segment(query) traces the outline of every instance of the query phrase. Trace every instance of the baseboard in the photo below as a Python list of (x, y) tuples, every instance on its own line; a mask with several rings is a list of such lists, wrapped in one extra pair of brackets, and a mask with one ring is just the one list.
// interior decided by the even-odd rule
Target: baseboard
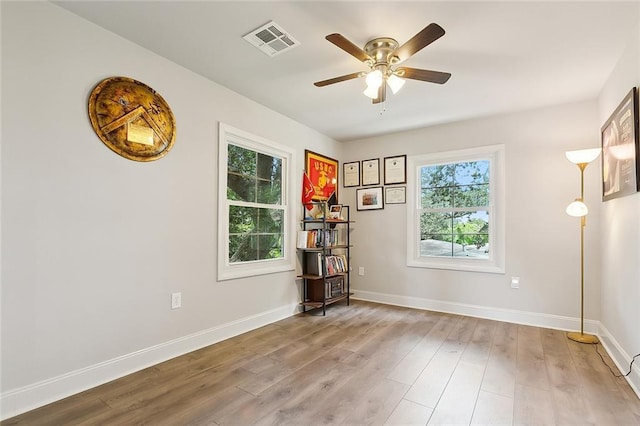
[(170, 359), (227, 339), (272, 323), (291, 316), (297, 312), (297, 304), (285, 306), (185, 336), (151, 347), (144, 349), (36, 383), (4, 392), (0, 396), (0, 420), (6, 419), (105, 383)]
[[(632, 358), (620, 345), (610, 332), (606, 328), (604, 325), (600, 324), (598, 336), (599, 334), (600, 341), (618, 369), (624, 374), (628, 372)], [(632, 367), (631, 373), (625, 378), (635, 393), (640, 399), (640, 367), (638, 364), (640, 361), (638, 358)]]
[[(580, 331), (580, 319), (576, 318), (554, 315), (523, 311), (451, 302), (422, 298), (381, 293), (351, 289), (355, 293), (351, 297), (355, 299), (406, 307), (468, 316), (547, 328), (571, 331)], [(584, 331), (595, 335), (598, 331), (599, 321), (585, 320)]]

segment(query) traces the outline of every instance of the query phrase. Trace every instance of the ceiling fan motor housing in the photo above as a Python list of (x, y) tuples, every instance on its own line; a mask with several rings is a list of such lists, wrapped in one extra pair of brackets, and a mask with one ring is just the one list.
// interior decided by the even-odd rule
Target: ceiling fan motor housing
[(364, 50), (374, 61), (374, 63), (368, 65), (372, 67), (380, 64), (387, 65), (391, 65), (398, 62), (399, 58), (392, 53), (398, 48), (399, 44), (395, 39), (384, 37), (380, 38), (376, 38), (371, 40), (365, 45)]

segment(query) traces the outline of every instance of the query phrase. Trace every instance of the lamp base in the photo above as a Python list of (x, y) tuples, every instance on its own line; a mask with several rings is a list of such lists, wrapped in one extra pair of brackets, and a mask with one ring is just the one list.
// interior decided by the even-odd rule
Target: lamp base
[(593, 335), (581, 333), (579, 332), (568, 332), (567, 335), (568, 339), (581, 343), (588, 344), (596, 344), (599, 342), (597, 337)]

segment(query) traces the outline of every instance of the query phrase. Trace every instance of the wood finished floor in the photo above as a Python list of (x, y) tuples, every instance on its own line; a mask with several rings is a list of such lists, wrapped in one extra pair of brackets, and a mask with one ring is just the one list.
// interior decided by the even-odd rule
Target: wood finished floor
[[(341, 304), (330, 306), (326, 316), (298, 315), (174, 359), (5, 421), (1, 425), (134, 425), (309, 425), (332, 424), (359, 425), (407, 424), (434, 425), (640, 425), (640, 401), (623, 378), (614, 378), (591, 346), (569, 341), (561, 331), (356, 301), (350, 307)], [(607, 354), (604, 359), (613, 366)]]

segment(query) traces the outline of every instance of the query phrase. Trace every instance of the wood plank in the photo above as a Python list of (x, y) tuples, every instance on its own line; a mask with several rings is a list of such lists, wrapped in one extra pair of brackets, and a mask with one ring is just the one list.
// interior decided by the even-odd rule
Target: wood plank
[(403, 399), (398, 405), (384, 424), (389, 426), (394, 425), (426, 425), (433, 411), (432, 409), (416, 403)]
[(407, 400), (421, 404), (431, 408), (435, 408), (451, 377), (465, 348), (473, 333), (477, 320), (467, 317), (459, 317), (455, 322), (454, 327), (429, 363), (411, 387), (405, 396)]
[(429, 421), (428, 425), (454, 425), (461, 424), (468, 425), (471, 421), (479, 392), (485, 367), (476, 363), (472, 363), (460, 361), (452, 375), (450, 380), (440, 398)]
[(509, 397), (481, 390), (480, 390), (477, 402), (473, 414), (471, 425), (490, 425), (494, 426), (513, 425), (513, 420), (514, 401), (513, 397)]
[(516, 372), (517, 342), (518, 325), (506, 323), (500, 323), (497, 327), (486, 368), (481, 388), (487, 392), (513, 398), (515, 394)]
[(556, 420), (560, 424), (571, 424), (578, 418), (583, 425), (595, 425), (595, 418), (585, 397), (574, 362), (569, 351), (568, 344), (569, 340), (564, 332), (547, 329), (541, 332), (545, 363), (550, 384)]
[(549, 386), (540, 333), (540, 329), (535, 327), (519, 325), (518, 328), (517, 353), (516, 374), (516, 383), (522, 385), (533, 387), (543, 390), (548, 390)]
[(444, 315), (437, 317), (438, 321), (420, 341), (389, 374), (387, 378), (410, 385), (414, 383), (438, 350), (455, 325), (455, 321), (452, 320), (452, 316)]
[(513, 423), (517, 425), (530, 425), (534, 426), (547, 425), (553, 425), (557, 424), (555, 418), (551, 393), (547, 390), (521, 384), (517, 384), (514, 402), (514, 414)]
[(407, 390), (408, 386), (397, 382), (385, 379), (381, 379), (376, 385), (364, 390), (362, 397), (359, 403), (351, 409), (344, 411), (347, 415), (343, 424), (358, 424), (379, 425), (384, 423), (402, 399)]

